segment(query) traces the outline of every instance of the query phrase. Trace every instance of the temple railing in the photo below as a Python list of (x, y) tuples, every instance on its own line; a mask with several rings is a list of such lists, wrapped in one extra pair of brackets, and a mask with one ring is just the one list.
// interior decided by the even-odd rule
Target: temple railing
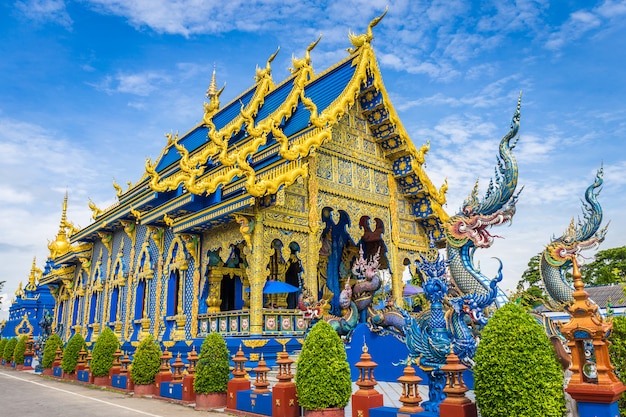
[[(198, 316), (200, 333), (199, 331), (199, 337), (203, 337), (212, 332), (218, 332), (224, 336), (250, 336), (250, 310), (236, 310), (202, 314)], [(308, 325), (301, 310), (281, 309), (263, 309), (263, 328), (262, 335), (266, 336), (275, 335), (304, 335)]]

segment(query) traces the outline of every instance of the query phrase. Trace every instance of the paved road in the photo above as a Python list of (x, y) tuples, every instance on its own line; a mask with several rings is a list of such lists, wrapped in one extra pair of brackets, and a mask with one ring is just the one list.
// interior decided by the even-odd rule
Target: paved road
[(95, 388), (76, 383), (62, 381), (37, 375), (33, 373), (9, 370), (0, 368), (0, 416), (15, 416), (32, 417), (45, 415), (47, 417), (108, 417), (112, 416), (121, 417), (184, 417), (188, 416), (203, 417), (225, 417), (223, 413), (196, 411), (191, 407), (155, 399), (143, 398), (135, 398), (131, 395), (111, 391), (100, 388)]

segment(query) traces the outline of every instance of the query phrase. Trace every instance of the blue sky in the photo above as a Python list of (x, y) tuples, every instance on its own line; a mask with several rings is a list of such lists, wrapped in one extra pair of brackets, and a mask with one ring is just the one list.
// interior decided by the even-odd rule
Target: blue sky
[(9, 0), (0, 4), (0, 248), (0, 280), (6, 280), (5, 291), (11, 298), (19, 282), (27, 280), (34, 255), (41, 268), (48, 253), (47, 244), (57, 233), (64, 192), (69, 191), (68, 219), (83, 227), (90, 223), (89, 197), (102, 209), (114, 202), (113, 179), (123, 185), (142, 176), (146, 157), (157, 158), (166, 142), (165, 132), (186, 132), (202, 119), (204, 96), (215, 66), (219, 86), (227, 83), (221, 102), (229, 101), (252, 84), (255, 71), (280, 45), (281, 51), (272, 66), (275, 82), (287, 78), (292, 55), (302, 58), (305, 48), (322, 33), (322, 40), (312, 53), (312, 65), (318, 73), (346, 56), (348, 30), (359, 34), (389, 4), (389, 13), (374, 30), (374, 46), (388, 93), (407, 131), (418, 148), (429, 139), (432, 147), (426, 158), (426, 170), (437, 187), (449, 179), (447, 212), (454, 214), (479, 177), (483, 192), (495, 166), (498, 141), (507, 132), (519, 92), (523, 91), (520, 137), (516, 150), (520, 185), (525, 185), (512, 226), (492, 230), (500, 236), (491, 249), (476, 254), (486, 275), (494, 275), (497, 256), (504, 262), (504, 288), (514, 288), (530, 257), (541, 251), (553, 235), (561, 235), (573, 217), (581, 214), (581, 197), (603, 163), (605, 182), (599, 200), (611, 225), (602, 249), (626, 245), (626, 142), (626, 53), (626, 2), (613, 0), (587, 1), (494, 1), (293, 1), (103, 0)]

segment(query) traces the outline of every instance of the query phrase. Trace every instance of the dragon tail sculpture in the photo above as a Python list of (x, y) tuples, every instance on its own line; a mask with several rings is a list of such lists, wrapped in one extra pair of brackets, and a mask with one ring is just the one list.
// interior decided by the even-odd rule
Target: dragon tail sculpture
[[(495, 176), (490, 182), (486, 193), (481, 200), (478, 196), (478, 181), (457, 215), (451, 217), (446, 225), (446, 236), (448, 256), (452, 278), (459, 289), (464, 294), (487, 294), (493, 290), (490, 286), (494, 281), (482, 274), (474, 264), (473, 257), (476, 248), (489, 248), (493, 243), (495, 237), (486, 230), (491, 227), (511, 222), (515, 212), (515, 205), (521, 190), (516, 194), (516, 190), (518, 178), (518, 166), (512, 151), (516, 145), (520, 119), (521, 95), (520, 95), (509, 131), (500, 141), (499, 154), (495, 171)], [(496, 305), (501, 306), (508, 301), (507, 297), (501, 289), (497, 288)], [(501, 276), (502, 263), (497, 275)]]
[(608, 225), (601, 229), (602, 215), (602, 209), (597, 199), (603, 180), (603, 167), (598, 170), (594, 182), (586, 190), (583, 205), (583, 219), (579, 219), (577, 223), (573, 219), (564, 234), (558, 238), (554, 238), (542, 253), (540, 263), (540, 274), (548, 293), (552, 299), (559, 303), (568, 303), (572, 300), (573, 288), (566, 278), (564, 273), (572, 266), (571, 256), (584, 250), (598, 246), (604, 240)]

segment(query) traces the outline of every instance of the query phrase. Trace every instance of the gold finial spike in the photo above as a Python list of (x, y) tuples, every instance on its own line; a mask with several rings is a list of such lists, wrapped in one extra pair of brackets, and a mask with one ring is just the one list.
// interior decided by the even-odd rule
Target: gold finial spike
[(207, 91), (206, 96), (207, 98), (211, 98), (216, 96), (218, 93), (216, 81), (216, 67), (214, 63), (214, 67), (210, 84)]

